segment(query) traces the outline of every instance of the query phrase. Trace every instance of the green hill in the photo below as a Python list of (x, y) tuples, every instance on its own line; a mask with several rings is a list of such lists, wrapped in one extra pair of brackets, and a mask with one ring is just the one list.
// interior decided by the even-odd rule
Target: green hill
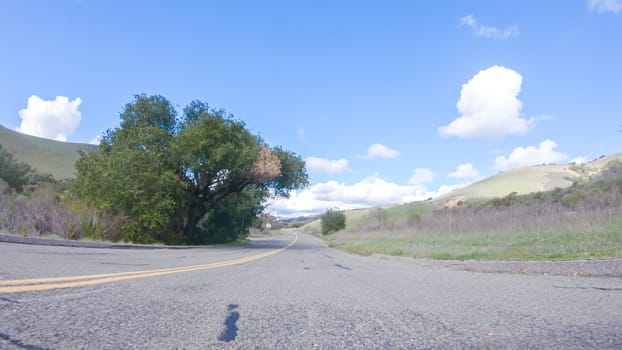
[(569, 164), (559, 165), (555, 164), (525, 167), (511, 170), (495, 175), (442, 196), (433, 201), (439, 205), (451, 206), (458, 201), (463, 200), (486, 199), (505, 196), (513, 191), (520, 195), (548, 191), (558, 188), (567, 188), (576, 180), (587, 180), (592, 176), (598, 174), (612, 161), (622, 161), (622, 153), (616, 153), (581, 165)]
[(28, 164), (39, 172), (50, 174), (56, 179), (71, 178), (75, 177), (74, 165), (79, 158), (78, 149), (91, 150), (97, 147), (89, 144), (71, 143), (61, 142), (43, 138), (22, 134), (4, 127), (0, 125), (0, 145), (14, 156), (16, 160)]

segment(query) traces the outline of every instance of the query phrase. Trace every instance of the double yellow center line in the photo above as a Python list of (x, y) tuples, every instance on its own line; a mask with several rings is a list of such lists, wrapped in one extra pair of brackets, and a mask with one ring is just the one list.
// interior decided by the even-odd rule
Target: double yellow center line
[(162, 269), (127, 272), (74, 276), (25, 279), (15, 280), (0, 280), (0, 294), (38, 291), (85, 286), (136, 279), (140, 278), (151, 277), (208, 269), (236, 265), (245, 263), (267, 257), (281, 252), (289, 248), (297, 242), (298, 236), (296, 235), (294, 239), (284, 247), (263, 253), (242, 258), (206, 264)]

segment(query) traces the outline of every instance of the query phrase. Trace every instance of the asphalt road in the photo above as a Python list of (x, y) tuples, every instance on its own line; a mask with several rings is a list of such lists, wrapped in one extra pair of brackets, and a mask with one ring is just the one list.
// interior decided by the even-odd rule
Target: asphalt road
[(153, 349), (268, 348), (285, 349), (436, 349), (585, 349), (622, 349), (622, 278), (481, 273), (414, 264), (408, 259), (355, 256), (328, 248), (315, 238), (299, 234), (289, 233), (284, 236), (256, 241), (244, 246), (177, 249), (113, 249), (58, 247), (0, 243), (0, 349)]

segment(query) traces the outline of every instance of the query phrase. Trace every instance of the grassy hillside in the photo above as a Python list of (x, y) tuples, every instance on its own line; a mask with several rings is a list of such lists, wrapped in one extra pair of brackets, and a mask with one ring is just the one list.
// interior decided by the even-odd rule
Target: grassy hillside
[[(433, 209), (429, 202), (413, 202), (388, 208), (382, 208), (378, 207), (347, 211), (344, 213), (346, 216), (346, 231), (358, 231), (365, 230), (369, 228), (376, 228), (388, 224), (396, 222), (405, 222), (409, 220), (416, 220), (426, 215)], [(319, 218), (307, 224), (302, 227), (303, 231), (313, 234), (319, 234), (321, 231), (321, 223)]]
[[(440, 197), (431, 202), (418, 202), (399, 205), (386, 209), (387, 222), (403, 221), (414, 213), (425, 213), (434, 207), (455, 205), (459, 201), (486, 200), (498, 197), (503, 197), (512, 192), (522, 195), (538, 192), (550, 191), (556, 188), (567, 188), (571, 186), (574, 180), (586, 180), (602, 172), (611, 161), (622, 161), (622, 153), (617, 153), (608, 156), (604, 156), (582, 165), (567, 164), (559, 165), (545, 165), (525, 167), (511, 170), (492, 176)], [(370, 214), (376, 208), (370, 208), (346, 212), (346, 231), (355, 231), (363, 229), (370, 224)], [(309, 232), (320, 232), (320, 221), (316, 220), (302, 227)]]
[(87, 144), (69, 143), (61, 142), (27, 135), (16, 132), (2, 126), (0, 126), (0, 144), (8, 151), (13, 154), (18, 161), (28, 164), (39, 172), (50, 174), (56, 179), (71, 178), (75, 177), (74, 164), (79, 158), (78, 150), (83, 149), (87, 150), (94, 149), (95, 146)]
[(514, 191), (519, 195), (548, 191), (558, 188), (566, 188), (571, 186), (574, 180), (585, 179), (600, 173), (610, 161), (622, 161), (622, 153), (617, 153), (580, 165), (567, 164), (563, 165), (546, 165), (526, 167), (510, 170), (490, 177), (437, 198), (434, 202), (440, 205), (450, 205), (460, 200), (487, 199), (505, 196)]
[[(346, 229), (324, 237), (329, 245), (362, 254), (377, 253), (443, 259), (525, 260), (602, 258), (622, 256), (622, 162), (609, 168), (604, 166), (613, 159), (592, 165), (573, 166), (581, 180), (566, 188), (523, 195), (512, 195), (486, 200), (470, 201), (452, 208), (434, 207), (415, 207), (413, 203), (386, 209), (370, 209), (365, 217), (355, 219)], [(598, 165), (604, 165), (600, 173), (589, 175)]]
[[(548, 165), (516, 169), (493, 176), (431, 202), (414, 202), (385, 209), (375, 208), (346, 212), (346, 229), (323, 237), (331, 246), (362, 254), (377, 253), (443, 259), (528, 260), (601, 258), (622, 256), (622, 152), (584, 164)], [(319, 220), (302, 227), (305, 232), (320, 234)], [(514, 191), (519, 195), (507, 195)]]

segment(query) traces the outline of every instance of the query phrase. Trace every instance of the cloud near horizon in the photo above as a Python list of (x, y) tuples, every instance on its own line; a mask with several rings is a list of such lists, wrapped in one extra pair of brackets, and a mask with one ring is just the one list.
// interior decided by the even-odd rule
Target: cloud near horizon
[(270, 200), (268, 210), (276, 212), (279, 216), (290, 217), (318, 214), (330, 208), (336, 208), (347, 210), (366, 208), (376, 206), (382, 206), (400, 204), (432, 198), (448, 193), (455, 189), (462, 187), (463, 185), (442, 186), (436, 191), (429, 191), (424, 185), (401, 185), (384, 180), (377, 175), (364, 178), (359, 182), (352, 185), (331, 181), (317, 184), (305, 190), (292, 192), (289, 198), (278, 198)]
[(541, 164), (557, 163), (569, 159), (566, 154), (554, 151), (559, 146), (553, 141), (548, 139), (541, 142), (538, 147), (530, 146), (524, 147), (515, 147), (508, 157), (500, 156), (495, 159), (495, 169), (501, 171), (509, 170), (515, 168), (526, 166), (531, 166)]
[(478, 170), (470, 163), (466, 163), (458, 165), (456, 171), (447, 174), (447, 178), (462, 179), (473, 181), (481, 179), (481, 175), (480, 175)]
[(622, 12), (622, 0), (587, 0), (587, 5), (589, 10), (593, 12), (602, 13), (610, 12), (616, 14)]
[(482, 37), (498, 39), (502, 39), (515, 38), (520, 34), (519, 30), (517, 26), (511, 26), (502, 30), (495, 27), (483, 25), (479, 23), (477, 19), (471, 15), (467, 15), (459, 19), (460, 27), (465, 26), (469, 28), (475, 37)]
[(517, 71), (500, 66), (493, 66), (479, 72), (465, 84), (462, 87), (459, 100), (456, 107), (462, 115), (448, 125), (439, 127), (438, 132), (443, 137), (455, 136), (462, 138), (498, 138), (508, 134), (523, 134), (531, 127), (534, 121), (526, 119), (521, 117), (522, 103), (518, 98), (522, 83), (522, 77)]
[(382, 144), (372, 144), (368, 149), (367, 158), (378, 158), (393, 159), (398, 157), (400, 153), (398, 150), (388, 148), (388, 147)]
[(22, 120), (21, 124), (17, 129), (20, 133), (66, 142), (67, 136), (72, 134), (76, 130), (80, 123), (81, 119), (81, 114), (79, 107), (82, 102), (79, 97), (71, 101), (65, 96), (58, 96), (53, 100), (45, 100), (36, 95), (32, 95), (27, 102), (27, 107), (19, 111), (19, 115)]
[(569, 163), (582, 164), (588, 163), (590, 161), (587, 157), (583, 156), (578, 156), (580, 157), (576, 157), (570, 160)]
[(313, 157), (309, 157), (305, 159), (307, 169), (312, 172), (335, 173), (340, 173), (344, 172), (348, 170), (349, 161), (347, 159), (343, 158), (336, 160), (332, 160), (325, 158)]
[(427, 168), (417, 168), (413, 170), (413, 174), (411, 178), (409, 179), (409, 183), (415, 185), (421, 185), (433, 181), (436, 176), (434, 172)]

